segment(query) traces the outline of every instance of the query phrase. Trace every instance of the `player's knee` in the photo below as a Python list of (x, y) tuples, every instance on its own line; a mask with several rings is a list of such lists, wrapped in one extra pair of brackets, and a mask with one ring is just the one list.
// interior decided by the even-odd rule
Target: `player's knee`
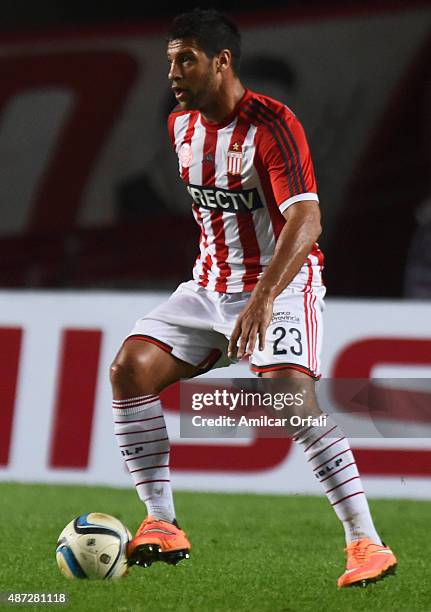
[(110, 377), (111, 383), (114, 388), (121, 388), (135, 386), (141, 388), (150, 379), (149, 372), (149, 365), (148, 360), (144, 356), (140, 356), (132, 353), (125, 353), (120, 353), (110, 366)]
[(111, 384), (115, 387), (125, 381), (126, 379), (131, 377), (131, 373), (128, 367), (124, 364), (116, 360), (114, 360), (110, 366), (110, 370), (109, 371)]

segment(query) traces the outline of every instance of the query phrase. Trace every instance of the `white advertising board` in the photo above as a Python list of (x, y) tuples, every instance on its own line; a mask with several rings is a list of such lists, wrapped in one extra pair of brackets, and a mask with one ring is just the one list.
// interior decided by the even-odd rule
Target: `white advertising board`
[[(0, 297), (0, 479), (16, 481), (88, 483), (127, 486), (131, 483), (114, 440), (111, 413), (111, 394), (108, 374), (109, 366), (124, 337), (137, 319), (166, 297), (163, 293), (47, 292), (2, 291)], [(428, 306), (420, 303), (328, 300), (325, 314), (324, 377), (344, 378), (384, 377), (394, 379), (431, 378), (431, 325)], [(178, 401), (174, 392), (162, 395), (172, 444), (173, 483), (175, 488), (186, 490), (249, 491), (281, 493), (319, 493), (319, 487), (307, 469), (301, 451), (288, 438), (180, 439)], [(423, 423), (423, 437), (412, 436), (407, 422), (403, 438), (354, 438), (352, 442), (367, 491), (371, 496), (431, 498), (431, 436), (429, 424)], [(212, 373), (217, 377), (244, 376), (248, 371), (247, 364), (242, 364)]]

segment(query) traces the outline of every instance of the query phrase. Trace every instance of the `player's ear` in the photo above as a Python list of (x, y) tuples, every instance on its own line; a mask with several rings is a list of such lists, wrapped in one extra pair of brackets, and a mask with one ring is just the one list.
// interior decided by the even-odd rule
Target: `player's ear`
[(220, 52), (217, 57), (217, 70), (221, 72), (222, 72), (231, 67), (232, 65), (232, 55), (230, 50), (229, 49), (225, 49), (221, 51)]

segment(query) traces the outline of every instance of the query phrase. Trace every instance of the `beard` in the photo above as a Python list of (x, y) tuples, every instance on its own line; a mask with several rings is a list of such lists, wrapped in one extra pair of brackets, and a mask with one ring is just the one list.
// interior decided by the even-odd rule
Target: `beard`
[(199, 85), (199, 89), (192, 91), (187, 89), (187, 98), (184, 100), (179, 102), (181, 106), (184, 110), (194, 110), (203, 111), (212, 101), (213, 95), (215, 91), (214, 82), (214, 78), (212, 74), (207, 74), (206, 78), (201, 81)]

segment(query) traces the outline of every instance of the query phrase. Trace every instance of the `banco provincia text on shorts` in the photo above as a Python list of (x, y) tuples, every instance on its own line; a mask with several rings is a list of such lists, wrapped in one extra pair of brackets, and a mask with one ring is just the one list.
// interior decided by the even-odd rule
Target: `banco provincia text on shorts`
[(201, 415), (194, 415), (192, 418), (192, 425), (195, 427), (229, 427), (233, 428), (242, 427), (277, 427), (282, 428), (289, 427), (304, 427), (308, 426), (321, 427), (326, 426), (327, 422), (327, 415), (323, 414), (317, 417), (308, 416), (302, 417), (295, 415), (288, 417), (271, 417), (267, 415), (262, 415), (258, 417), (251, 417), (243, 415), (239, 417), (222, 415), (217, 417), (205, 417)]

